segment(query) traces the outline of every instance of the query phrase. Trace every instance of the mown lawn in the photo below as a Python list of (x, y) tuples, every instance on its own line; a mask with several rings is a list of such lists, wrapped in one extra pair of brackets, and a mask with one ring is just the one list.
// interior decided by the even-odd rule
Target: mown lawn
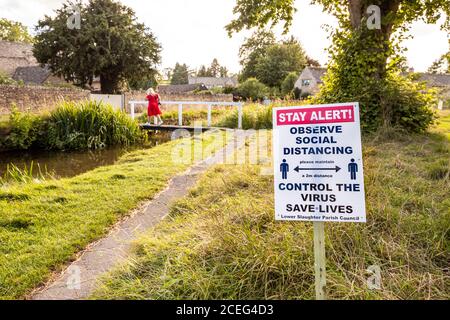
[[(52, 272), (58, 270), (88, 244), (105, 235), (111, 226), (144, 201), (150, 199), (165, 187), (170, 178), (188, 168), (191, 164), (172, 161), (172, 151), (182, 143), (193, 149), (193, 139), (185, 139), (167, 143), (151, 149), (132, 152), (122, 157), (117, 164), (100, 168), (70, 179), (35, 181), (27, 184), (11, 183), (0, 185), (0, 299), (21, 298), (48, 279)], [(206, 134), (203, 142), (211, 151), (223, 147), (223, 133), (218, 134)]]
[[(260, 175), (261, 165), (222, 165), (209, 170), (189, 195), (173, 206), (171, 215), (135, 244), (134, 253), (128, 262), (104, 278), (92, 298), (99, 299), (314, 299), (314, 284), (312, 223), (298, 223), (275, 222), (273, 208), (273, 177)], [(392, 132), (364, 137), (365, 178), (368, 220), (367, 224), (331, 223), (326, 224), (326, 244), (328, 281), (327, 292), (330, 299), (450, 299), (450, 290), (448, 269), (450, 258), (450, 142), (444, 136), (434, 133), (407, 136)], [(369, 290), (367, 286), (367, 268), (374, 265), (381, 267), (381, 290)], [(445, 127), (440, 127), (439, 131), (446, 131)]]

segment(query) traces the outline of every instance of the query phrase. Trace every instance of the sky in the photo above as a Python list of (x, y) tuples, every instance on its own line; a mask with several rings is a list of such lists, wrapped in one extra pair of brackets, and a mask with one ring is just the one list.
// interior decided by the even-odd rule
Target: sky
[[(232, 11), (235, 1), (231, 0), (121, 0), (122, 3), (133, 8), (140, 22), (144, 23), (154, 32), (163, 48), (161, 69), (168, 67), (173, 67), (176, 62), (185, 63), (193, 70), (204, 64), (209, 65), (215, 57), (232, 72), (237, 73), (240, 69), (238, 51), (245, 38), (251, 34), (248, 30), (229, 38), (224, 28), (233, 18)], [(327, 31), (322, 27), (325, 25), (336, 26), (335, 18), (323, 12), (319, 5), (310, 5), (310, 0), (296, 0), (297, 11), (290, 33), (300, 40), (308, 55), (317, 60), (323, 65), (328, 61), (328, 56), (325, 50), (330, 44)], [(447, 34), (439, 29), (439, 25), (428, 25), (421, 22), (413, 23), (411, 31), (412, 38), (403, 43), (408, 50), (406, 54), (409, 65), (417, 71), (426, 71), (432, 62), (448, 51)], [(62, 5), (63, 0), (0, 0), (0, 18), (5, 18), (21, 22), (33, 30), (38, 20), (45, 15), (52, 15), (53, 11)], [(281, 36), (279, 31), (275, 32)]]

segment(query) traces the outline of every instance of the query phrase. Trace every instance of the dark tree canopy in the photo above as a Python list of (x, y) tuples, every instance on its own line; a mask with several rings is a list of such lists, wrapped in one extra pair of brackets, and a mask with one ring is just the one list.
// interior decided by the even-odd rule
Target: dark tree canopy
[(53, 73), (80, 86), (92, 83), (94, 77), (100, 77), (103, 94), (119, 92), (123, 83), (138, 83), (154, 77), (156, 65), (159, 64), (161, 47), (153, 33), (143, 24), (138, 22), (132, 9), (112, 0), (91, 0), (86, 4), (76, 3), (81, 9), (81, 29), (69, 29), (66, 22), (73, 14), (71, 3), (66, 3), (57, 11), (55, 17), (45, 16), (38, 24), (36, 28), (37, 32), (34, 54), (40, 63), (49, 65)]
[(197, 73), (198, 78), (199, 77), (227, 77), (228, 75), (228, 69), (224, 66), (223, 66), (219, 63), (218, 59), (214, 58), (211, 64), (208, 68), (206, 66), (202, 65), (199, 69)]
[(188, 84), (188, 80), (189, 72), (188, 67), (186, 64), (182, 64), (176, 63), (176, 64), (172, 72), (171, 79), (171, 84), (173, 85), (177, 85)]
[(2, 17), (0, 20), (0, 40), (14, 42), (33, 43), (33, 37), (29, 33), (27, 27), (19, 22), (11, 21)]

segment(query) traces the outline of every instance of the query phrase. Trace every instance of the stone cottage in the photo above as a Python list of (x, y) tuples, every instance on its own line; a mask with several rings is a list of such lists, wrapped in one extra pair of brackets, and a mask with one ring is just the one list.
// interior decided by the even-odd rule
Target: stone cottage
[(327, 69), (326, 68), (314, 67), (308, 66), (303, 70), (295, 84), (295, 88), (301, 89), (301, 95), (306, 94), (313, 95), (317, 93), (319, 89), (319, 85), (322, 84), (322, 78), (325, 74)]

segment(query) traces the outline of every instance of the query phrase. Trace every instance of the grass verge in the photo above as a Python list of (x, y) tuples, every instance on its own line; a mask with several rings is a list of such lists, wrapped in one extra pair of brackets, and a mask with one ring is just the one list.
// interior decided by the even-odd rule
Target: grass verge
[[(194, 138), (169, 142), (151, 149), (132, 152), (122, 157), (115, 165), (103, 167), (70, 179), (35, 181), (27, 183), (15, 183), (0, 185), (0, 299), (9, 299), (23, 297), (38, 285), (43, 284), (53, 271), (57, 271), (87, 245), (105, 235), (111, 226), (144, 201), (150, 199), (165, 187), (171, 177), (186, 170), (191, 164), (185, 163), (173, 163), (172, 158), (172, 151), (183, 143), (190, 148), (194, 147)], [(223, 147), (223, 133), (217, 134), (206, 134), (203, 143), (211, 151)]]
[[(103, 278), (93, 299), (314, 299), (314, 285), (312, 223), (275, 222), (273, 208), (273, 177), (259, 175), (261, 166), (222, 166), (209, 170), (188, 196), (173, 206), (170, 216), (135, 244), (133, 255), (129, 262)], [(328, 283), (328, 297), (332, 299), (450, 299), (448, 267), (450, 259), (450, 177), (450, 142), (439, 134), (404, 135), (392, 132), (367, 136), (364, 140), (365, 177), (368, 218), (367, 224), (331, 223), (326, 224), (326, 240)], [(375, 264), (381, 268), (381, 290), (369, 290), (367, 286), (367, 268)]]

